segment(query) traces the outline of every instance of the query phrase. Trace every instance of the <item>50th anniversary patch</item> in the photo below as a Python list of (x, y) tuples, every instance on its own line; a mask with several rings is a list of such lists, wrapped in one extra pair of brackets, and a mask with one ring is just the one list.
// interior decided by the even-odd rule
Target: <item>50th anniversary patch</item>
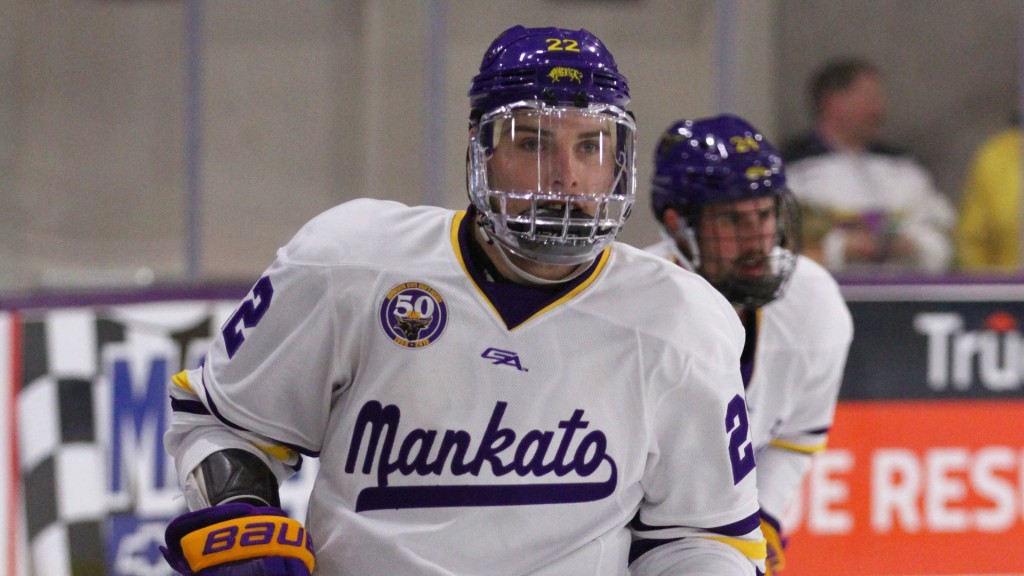
[(386, 335), (397, 345), (409, 348), (419, 348), (426, 347), (440, 338), (447, 324), (448, 314), (446, 302), (437, 291), (430, 286), (420, 282), (406, 282), (394, 286), (383, 299), (379, 312), (380, 323)]

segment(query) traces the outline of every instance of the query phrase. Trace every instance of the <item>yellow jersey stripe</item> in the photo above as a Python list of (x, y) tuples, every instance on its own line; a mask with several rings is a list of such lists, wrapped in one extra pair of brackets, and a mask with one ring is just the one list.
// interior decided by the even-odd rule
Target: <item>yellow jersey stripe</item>
[(273, 445), (253, 444), (258, 448), (265, 453), (275, 459), (281, 461), (286, 462), (293, 456), (294, 452), (293, 450), (285, 446), (277, 445)]
[(190, 393), (195, 394), (188, 379), (186, 371), (181, 371), (173, 376), (171, 380), (174, 384)]
[(459, 263), (466, 275), (470, 280), (474, 288), (495, 315), (500, 318), (501, 315), (488, 298), (481, 288), (477, 285), (469, 271), (461, 251), (458, 239), (458, 235), (461, 224), (468, 213), (464, 210), (460, 210), (455, 214), (450, 232), (450, 237), (452, 246), (457, 259)]
[(593, 283), (600, 274), (609, 259), (610, 253), (610, 247), (606, 247), (602, 252), (598, 264), (588, 278), (583, 281), (567, 294), (550, 304), (533, 315), (527, 320), (523, 324), (545, 313), (571, 299), (584, 290)]
[(716, 536), (701, 536), (708, 539), (718, 541), (728, 545), (736, 549), (747, 557), (753, 560), (763, 560), (767, 558), (767, 545), (764, 539), (755, 542), (726, 537)]
[(797, 444), (780, 440), (773, 440), (770, 444), (770, 446), (804, 454), (812, 454), (823, 451), (826, 447), (827, 443), (823, 442), (819, 444), (810, 446)]

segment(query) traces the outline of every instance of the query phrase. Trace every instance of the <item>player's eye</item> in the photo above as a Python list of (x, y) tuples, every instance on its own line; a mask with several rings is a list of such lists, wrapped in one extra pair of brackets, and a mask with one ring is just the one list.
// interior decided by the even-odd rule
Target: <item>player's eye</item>
[(524, 137), (516, 140), (516, 148), (523, 151), (532, 152), (542, 149), (543, 144), (539, 138), (533, 137)]
[(581, 142), (578, 147), (580, 152), (588, 155), (599, 154), (602, 149), (602, 145), (600, 139), (589, 139)]
[(737, 225), (741, 223), (743, 219), (741, 214), (735, 211), (730, 210), (730, 211), (719, 212), (713, 216), (713, 220), (716, 224), (723, 225)]

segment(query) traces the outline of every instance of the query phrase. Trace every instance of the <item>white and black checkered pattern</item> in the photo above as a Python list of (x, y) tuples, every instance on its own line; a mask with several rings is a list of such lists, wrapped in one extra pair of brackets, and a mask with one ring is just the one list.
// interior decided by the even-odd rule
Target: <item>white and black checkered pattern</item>
[(19, 454), (30, 561), (33, 573), (62, 575), (103, 574), (104, 557), (102, 524), (106, 514), (103, 499), (103, 451), (97, 440), (93, 386), (98, 369), (96, 354), (73, 354), (73, 350), (84, 349), (81, 345), (66, 347), (63, 339), (94, 343), (90, 348), (97, 350), (98, 333), (94, 314), (87, 310), (59, 314), (25, 315), (22, 326), (22, 383), (18, 398)]
[[(164, 454), (160, 437), (170, 403), (164, 386), (176, 371), (198, 363), (209, 341), (238, 302), (231, 300), (199, 300), (25, 310), (20, 313), (20, 390), (17, 397), (18, 454), (27, 556), (22, 562), (28, 576), (160, 576), (173, 574), (157, 551), (167, 522), (185, 509), (171, 461)], [(308, 461), (298, 477), (281, 488), (282, 506), (301, 520), (317, 463)]]

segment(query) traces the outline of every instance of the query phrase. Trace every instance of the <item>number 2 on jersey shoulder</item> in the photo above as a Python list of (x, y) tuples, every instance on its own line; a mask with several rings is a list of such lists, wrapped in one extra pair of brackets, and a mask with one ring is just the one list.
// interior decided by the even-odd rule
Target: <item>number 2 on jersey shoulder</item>
[(273, 293), (273, 288), (269, 276), (264, 276), (259, 279), (251, 290), (252, 296), (243, 301), (225, 324), (222, 331), (227, 353), (229, 358), (233, 357), (241, 345), (246, 339), (241, 327), (250, 328), (255, 327), (263, 317), (270, 305)]
[(729, 435), (729, 453), (732, 469), (734, 484), (737, 484), (753, 470), (755, 466), (752, 444), (749, 437), (749, 422), (745, 402), (742, 396), (738, 394), (727, 404), (725, 423), (726, 431)]

